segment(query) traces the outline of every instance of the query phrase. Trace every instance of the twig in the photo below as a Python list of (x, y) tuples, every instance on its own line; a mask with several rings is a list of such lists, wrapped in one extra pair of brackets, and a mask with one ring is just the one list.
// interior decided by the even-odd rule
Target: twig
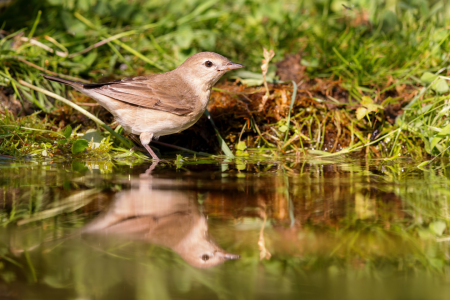
[(259, 248), (260, 252), (260, 260), (267, 259), (265, 260), (269, 260), (271, 256), (271, 254), (267, 249), (265, 245), (264, 232), (265, 225), (267, 220), (267, 215), (264, 207), (263, 217), (264, 216), (263, 222), (261, 227), (260, 229), (258, 243)]
[(49, 36), (45, 35), (44, 34), (44, 38), (52, 43), (58, 47), (62, 50), (63, 50), (66, 55), (70, 54), (69, 53), (69, 52), (65, 46), (64, 46), (53, 38)]
[(29, 38), (25, 37), (21, 37), (20, 40), (22, 41), (31, 43), (31, 44), (39, 47), (51, 53), (55, 53), (57, 55), (61, 57), (67, 57), (67, 54), (69, 53), (65, 53), (60, 51), (54, 51), (53, 49), (46, 45), (36, 40)]
[(68, 58), (72, 58), (79, 55), (86, 53), (93, 49), (94, 49), (114, 40), (119, 39), (126, 36), (135, 34), (139, 32), (138, 30), (132, 30), (130, 31), (121, 33), (110, 37), (94, 44), (83, 50), (69, 55)]
[(446, 242), (450, 241), (450, 236), (445, 236), (447, 237), (437, 238), (436, 237), (436, 241), (439, 242)]
[(92, 106), (92, 107), (100, 105), (97, 103), (91, 103), (77, 102), (73, 102), (77, 104), (77, 105), (88, 106)]
[(263, 53), (264, 59), (262, 60), (263, 64), (261, 66), (262, 73), (264, 86), (266, 90), (266, 92), (264, 96), (263, 97), (262, 102), (259, 107), (259, 111), (262, 111), (270, 95), (268, 86), (266, 78), (266, 76), (268, 69), (270, 60), (274, 57), (275, 54), (273, 50), (268, 51), (268, 50), (264, 48)]
[(208, 153), (202, 152), (197, 152), (189, 149), (174, 145), (154, 140), (152, 140), (151, 143), (158, 144), (167, 147), (183, 151), (190, 153), (191, 153), (204, 156), (211, 156), (213, 155)]
[(293, 142), (299, 140), (300, 136), (299, 138), (299, 135), (295, 134), (297, 135), (295, 135), (286, 142), (284, 144), (281, 148), (283, 149), (285, 148)]
[(32, 63), (22, 58), (17, 57), (19, 58), (16, 59), (26, 64), (43, 72), (47, 73), (51, 75), (67, 78), (68, 79), (77, 81), (85, 83), (90, 83), (89, 81), (79, 78), (68, 75), (58, 73), (47, 70)]

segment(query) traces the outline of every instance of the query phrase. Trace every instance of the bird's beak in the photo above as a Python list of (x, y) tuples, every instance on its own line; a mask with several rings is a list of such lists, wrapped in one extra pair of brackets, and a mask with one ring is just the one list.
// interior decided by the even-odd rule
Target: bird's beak
[(221, 71), (227, 71), (235, 69), (243, 68), (244, 66), (242, 64), (231, 62), (230, 62), (225, 65), (218, 67), (218, 70)]
[(216, 255), (220, 257), (225, 260), (235, 260), (240, 258), (240, 256), (239, 255), (223, 252), (216, 252)]

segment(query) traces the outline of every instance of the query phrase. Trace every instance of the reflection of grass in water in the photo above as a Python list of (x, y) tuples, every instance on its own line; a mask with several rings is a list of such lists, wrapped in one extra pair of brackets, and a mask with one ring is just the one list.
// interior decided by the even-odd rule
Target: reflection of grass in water
[[(249, 187), (249, 201), (261, 199), (279, 219), (273, 218), (265, 231), (266, 245), (273, 255), (269, 261), (259, 262), (257, 243), (260, 222), (248, 223), (246, 230), (236, 230), (215, 219), (211, 220), (210, 234), (228, 251), (242, 254), (242, 259), (208, 271), (192, 269), (174, 253), (152, 246), (140, 252), (138, 259), (132, 246), (125, 244), (96, 251), (90, 245), (71, 247), (71, 240), (39, 249), (40, 243), (48, 238), (62, 237), (72, 230), (83, 225), (89, 211), (97, 212), (105, 206), (84, 207), (72, 212), (61, 210), (56, 216), (22, 226), (14, 237), (14, 248), (39, 246), (34, 250), (28, 251), (29, 263), (23, 253), (13, 257), (9, 247), (2, 247), (4, 270), (7, 278), (20, 278), (24, 272), (33, 281), (32, 265), (39, 282), (52, 287), (64, 286), (74, 288), (80, 295), (97, 294), (105, 295), (115, 284), (120, 284), (128, 276), (130, 285), (136, 286), (140, 295), (157, 295), (163, 297), (172, 294), (187, 295), (201, 288), (208, 290), (215, 295), (228, 295), (230, 288), (243, 296), (258, 294), (260, 290), (253, 283), (257, 282), (267, 289), (281, 289), (292, 292), (299, 291), (300, 287), (288, 283), (294, 280), (302, 283), (302, 289), (309, 289), (326, 278), (336, 283), (344, 278), (356, 284), (364, 279), (382, 280), (401, 278), (409, 280), (416, 274), (443, 274), (448, 262), (446, 255), (448, 243), (436, 243), (436, 237), (448, 235), (448, 230), (439, 231), (439, 226), (447, 224), (447, 195), (446, 162), (442, 161), (433, 165), (430, 172), (424, 172), (406, 163), (378, 162), (368, 166), (345, 162), (327, 164), (319, 160), (306, 165), (289, 164), (288, 177), (269, 173), (276, 172), (276, 167), (267, 168), (261, 163), (262, 183), (274, 190), (261, 189), (257, 194), (251, 189), (257, 178), (248, 177), (250, 170), (256, 170), (249, 164), (243, 171), (233, 164), (229, 164), (229, 179), (233, 181), (233, 174), (247, 176), (245, 181), (238, 177), (235, 184)], [(95, 171), (79, 170), (72, 173), (55, 166), (35, 165), (31, 172), (27, 164), (2, 168), (3, 203), (2, 220), (4, 225), (68, 204), (72, 194), (94, 188), (101, 188), (105, 191), (117, 190), (125, 187), (107, 180), (111, 175), (106, 173), (95, 183)], [(289, 180), (289, 193), (294, 209), (295, 226), (289, 229), (289, 213), (282, 213), (288, 206), (285, 181)], [(212, 204), (207, 198), (203, 204), (207, 214), (221, 217), (220, 211), (211, 210)], [(323, 205), (326, 201), (344, 204), (342, 210), (333, 214), (326, 211), (337, 207)], [(61, 266), (70, 266), (72, 271), (69, 277), (61, 270)], [(225, 197), (225, 205), (232, 207), (236, 203)], [(339, 194), (332, 197), (330, 193), (339, 185)], [(298, 210), (310, 200), (309, 210)], [(301, 219), (307, 211), (313, 213), (309, 219)], [(2, 243), (12, 243), (3, 235)], [(21, 265), (20, 270), (11, 260)], [(72, 166), (65, 163), (64, 168), (68, 169)], [(185, 164), (187, 170), (193, 165)], [(291, 176), (296, 172), (302, 175)]]
[[(447, 234), (448, 216), (447, 212), (448, 202), (447, 179), (435, 174), (446, 168), (447, 164), (444, 160), (441, 164), (435, 164), (430, 172), (423, 172), (404, 163), (395, 164), (379, 162), (367, 169), (353, 164), (336, 164), (334, 171), (324, 172), (322, 162), (305, 167), (294, 163), (289, 168), (292, 175), (300, 171), (302, 175), (296, 175), (289, 184), (291, 197), (295, 207), (296, 227), (283, 229), (276, 227), (280, 233), (280, 237), (269, 243), (269, 249), (276, 257), (278, 248), (286, 256), (302, 256), (308, 254), (304, 261), (306, 265), (315, 261), (314, 256), (322, 263), (331, 264), (338, 263), (341, 267), (350, 266), (357, 262), (363, 267), (377, 268), (384, 263), (392, 264), (403, 270), (427, 269), (437, 271), (442, 271), (448, 260), (446, 256), (447, 247), (446, 243), (436, 243), (436, 239)], [(278, 219), (279, 211), (272, 212), (276, 224), (286, 227), (290, 223), (286, 214)], [(277, 198), (284, 194), (282, 184), (277, 186), (278, 196), (269, 196), (265, 201), (274, 201), (271, 209), (280, 208), (274, 204)]]

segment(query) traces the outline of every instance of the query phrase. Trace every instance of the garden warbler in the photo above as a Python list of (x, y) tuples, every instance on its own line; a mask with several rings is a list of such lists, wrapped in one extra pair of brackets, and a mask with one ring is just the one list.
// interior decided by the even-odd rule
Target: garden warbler
[(212, 86), (228, 71), (244, 67), (243, 65), (229, 61), (226, 57), (212, 52), (202, 52), (191, 56), (183, 63), (175, 69), (166, 73), (126, 78), (106, 83), (86, 84), (56, 77), (47, 75), (42, 75), (47, 79), (69, 85), (84, 94), (94, 99), (102, 106), (112, 113), (116, 120), (127, 132), (138, 135), (142, 144), (154, 160), (160, 160), (149, 146), (152, 139), (161, 136), (180, 132), (195, 124), (204, 112), (209, 101)]

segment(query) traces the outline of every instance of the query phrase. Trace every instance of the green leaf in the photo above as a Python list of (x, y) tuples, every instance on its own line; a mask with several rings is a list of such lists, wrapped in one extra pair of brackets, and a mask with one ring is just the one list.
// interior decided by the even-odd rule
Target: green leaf
[(242, 171), (246, 169), (246, 164), (243, 162), (239, 160), (237, 161), (236, 162), (236, 169)]
[(376, 112), (379, 110), (377, 109), (382, 109), (383, 107), (374, 103), (372, 99), (370, 97), (364, 96), (363, 98), (362, 96), (361, 106), (365, 107), (367, 110), (367, 114), (371, 112)]
[(66, 138), (66, 139), (70, 137), (72, 133), (73, 130), (72, 129), (71, 125), (68, 125), (64, 130), (63, 134)]
[(94, 143), (99, 143), (102, 141), (103, 137), (103, 136), (100, 131), (96, 130), (89, 130), (83, 135), (82, 139), (89, 141), (89, 142), (93, 140)]
[(317, 68), (319, 65), (319, 60), (316, 58), (312, 58), (308, 60), (305, 59), (301, 59), (301, 65), (308, 67), (315, 68)]
[(434, 238), (433, 234), (428, 230), (423, 229), (419, 229), (418, 232), (419, 238), (422, 240), (429, 240)]
[(429, 228), (433, 233), (439, 236), (441, 236), (446, 228), (446, 223), (443, 221), (436, 221), (431, 223), (430, 222)]
[(288, 127), (285, 125), (283, 125), (279, 127), (278, 130), (283, 133), (287, 131)]
[[(244, 84), (248, 86), (252, 86), (261, 85), (263, 84), (263, 77), (261, 73), (257, 73), (243, 70), (240, 70), (233, 73), (235, 74), (230, 78), (239, 78), (240, 81)], [(269, 72), (266, 77), (267, 82), (270, 82), (274, 80), (273, 73)]]
[(429, 84), (435, 80), (438, 76), (438, 75), (433, 74), (429, 72), (425, 72), (425, 74), (424, 72), (420, 79), (423, 83), (428, 84)]
[(442, 139), (443, 138), (437, 137), (435, 137), (431, 140), (430, 145), (430, 151), (432, 151)]
[(236, 146), (236, 147), (237, 150), (241, 150), (242, 151), (246, 149), (246, 143), (244, 141), (240, 141)]
[(83, 151), (88, 147), (89, 143), (88, 141), (83, 139), (78, 139), (80, 140), (76, 140), (74, 144), (72, 146), (72, 153), (75, 154), (79, 153)]
[(437, 135), (440, 137), (445, 137), (450, 135), (450, 124), (449, 124), (443, 128)]
[(86, 25), (82, 23), (73, 16), (69, 11), (65, 10), (64, 9), (61, 13), (61, 18), (66, 28), (66, 31), (72, 35), (76, 36), (77, 37), (84, 37), (86, 34)]
[(371, 98), (367, 96), (363, 96), (362, 99), (361, 103), (360, 103), (361, 105), (366, 107), (375, 103), (373, 101)]
[(177, 154), (176, 156), (175, 165), (177, 169), (178, 169), (183, 166), (184, 160), (182, 156), (183, 155)]
[(83, 58), (82, 63), (86, 65), (87, 66), (91, 66), (94, 62), (97, 57), (97, 52), (90, 52), (88, 55)]
[(366, 115), (368, 111), (365, 107), (359, 107), (356, 112), (357, 120), (359, 120), (363, 119)]
[(425, 166), (431, 162), (430, 160), (426, 160), (428, 161), (424, 161), (417, 166), (417, 168), (421, 168)]
[(448, 92), (449, 91), (449, 87), (445, 79), (440, 79), (436, 81), (431, 88), (437, 93), (439, 94), (443, 94)]
[(79, 161), (73, 161), (72, 164), (72, 170), (76, 172), (80, 172), (82, 173), (88, 171), (89, 169), (86, 165)]
[(435, 147), (436, 147), (439, 142), (444, 138), (450, 135), (450, 124), (449, 124), (443, 128), (440, 132), (433, 137), (430, 144), (430, 148), (431, 150)]
[(194, 33), (191, 27), (187, 26), (183, 26), (176, 32), (178, 33), (175, 37), (175, 41), (178, 46), (183, 49), (186, 49), (190, 47), (194, 38)]
[(398, 98), (393, 98), (389, 96), (389, 97), (384, 100), (381, 104), (382, 107), (385, 107), (390, 104), (396, 104), (400, 101), (399, 100)]

